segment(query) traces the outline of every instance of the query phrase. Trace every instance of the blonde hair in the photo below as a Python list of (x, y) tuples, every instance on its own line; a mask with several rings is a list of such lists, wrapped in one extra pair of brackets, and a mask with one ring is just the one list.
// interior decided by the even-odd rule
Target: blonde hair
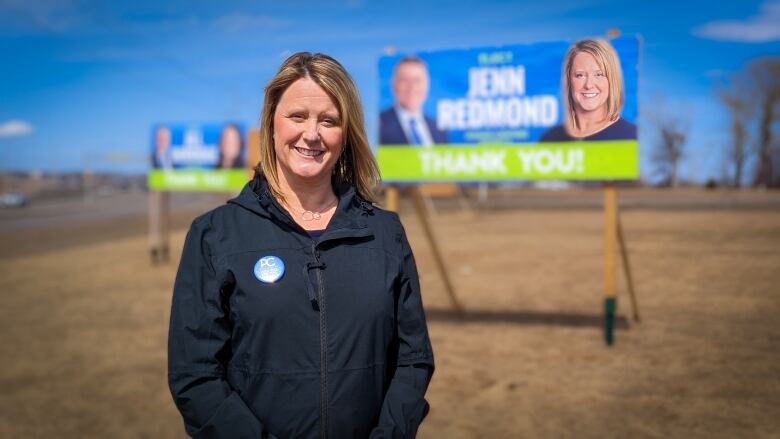
[(343, 148), (334, 169), (332, 180), (334, 187), (345, 184), (354, 186), (358, 194), (367, 201), (377, 202), (374, 190), (380, 178), (378, 167), (370, 148), (364, 126), (364, 118), (359, 93), (350, 75), (339, 62), (327, 55), (319, 53), (299, 52), (287, 58), (265, 88), (264, 102), (260, 122), (260, 160), (254, 170), (265, 177), (272, 195), (280, 201), (285, 201), (280, 188), (277, 172), (277, 160), (274, 144), (273, 119), (278, 104), (286, 89), (299, 79), (308, 78), (315, 82), (327, 93), (337, 106), (343, 131)]
[(579, 123), (574, 108), (574, 102), (571, 92), (571, 70), (575, 56), (579, 53), (584, 52), (593, 56), (609, 82), (609, 95), (607, 101), (607, 109), (606, 120), (613, 121), (618, 119), (624, 104), (624, 93), (622, 72), (617, 53), (610, 43), (601, 39), (585, 39), (578, 41), (571, 46), (565, 56), (563, 64), (561, 83), (564, 99), (565, 118), (570, 125), (580, 129)]

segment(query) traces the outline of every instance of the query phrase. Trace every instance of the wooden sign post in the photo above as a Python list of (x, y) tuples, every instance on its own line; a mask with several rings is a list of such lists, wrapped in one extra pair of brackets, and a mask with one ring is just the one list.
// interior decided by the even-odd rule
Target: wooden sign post
[(640, 318), (637, 300), (634, 287), (626, 241), (619, 215), (616, 186), (612, 183), (608, 183), (604, 188), (604, 211), (605, 215), (604, 232), (604, 250), (605, 254), (604, 267), (604, 318), (605, 340), (606, 344), (611, 346), (614, 342), (614, 325), (617, 306), (617, 276), (616, 272), (617, 262), (616, 250), (619, 246), (623, 269), (628, 289), (632, 312), (633, 320), (639, 322)]
[(170, 192), (166, 191), (150, 191), (148, 195), (149, 231), (149, 247), (151, 262), (154, 265), (169, 262), (170, 206)]
[(616, 189), (613, 183), (608, 183), (604, 189), (604, 211), (605, 215), (604, 230), (604, 250), (605, 254), (604, 267), (604, 302), (605, 340), (608, 345), (612, 345), (614, 340), (613, 336), (616, 307), (616, 253), (617, 231), (617, 210)]
[[(457, 297), (443, 258), (433, 231), (429, 218), (429, 213), (422, 195), (419, 186), (415, 185), (408, 188), (409, 194), (434, 258), (435, 263), (443, 281), (445, 289), (455, 310), (460, 314), (465, 312)], [(385, 188), (385, 207), (389, 210), (397, 212), (399, 207), (399, 198), (400, 192), (398, 187), (394, 185), (390, 185)]]

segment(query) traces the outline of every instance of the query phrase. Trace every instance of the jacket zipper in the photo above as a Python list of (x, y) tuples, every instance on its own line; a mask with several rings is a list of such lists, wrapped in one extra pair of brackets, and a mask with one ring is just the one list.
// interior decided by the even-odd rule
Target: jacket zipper
[[(324, 286), (322, 278), (322, 269), (316, 269), (317, 276), (319, 309), (320, 348), (321, 372), (321, 438), (326, 439), (328, 436), (328, 418), (327, 369), (327, 342), (326, 309), (324, 293)], [(316, 248), (316, 242), (312, 241), (312, 249), (315, 262), (319, 264), (319, 253)]]

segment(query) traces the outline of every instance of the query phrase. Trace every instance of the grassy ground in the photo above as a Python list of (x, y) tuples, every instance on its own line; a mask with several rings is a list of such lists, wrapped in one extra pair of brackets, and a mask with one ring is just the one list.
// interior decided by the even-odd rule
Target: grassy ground
[[(419, 432), (421, 438), (529, 437), (778, 437), (780, 427), (780, 208), (687, 209), (677, 205), (669, 209), (635, 208), (623, 214), (643, 321), (639, 325), (629, 320), (627, 295), (619, 296), (620, 325), (613, 348), (604, 346), (599, 317), (602, 309), (602, 213), (596, 209), (510, 209), (470, 214), (457, 211), (440, 212), (435, 219), (436, 231), (460, 299), (469, 311), (464, 319), (454, 315), (416, 218), (407, 210), (403, 217), (418, 259), (437, 367), (428, 395), (432, 410)], [(18, 246), (20, 256), (0, 259), (0, 353), (6, 362), (0, 373), (0, 437), (63, 437), (163, 438), (184, 437), (181, 422), (168, 393), (165, 376), (165, 348), (171, 289), (176, 265), (150, 267), (144, 234), (110, 240), (86, 239), (92, 231), (86, 224), (81, 231), (87, 244), (24, 251), (22, 241), (1, 238)], [(183, 230), (173, 234), (173, 248), (181, 249)]]

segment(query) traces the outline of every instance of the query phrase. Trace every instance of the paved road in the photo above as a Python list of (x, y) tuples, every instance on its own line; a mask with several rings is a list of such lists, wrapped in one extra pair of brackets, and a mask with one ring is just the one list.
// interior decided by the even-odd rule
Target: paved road
[[(136, 216), (146, 216), (148, 211), (148, 194), (143, 192), (117, 192), (110, 195), (84, 198), (80, 197), (73, 197), (57, 200), (51, 199), (38, 202), (34, 201), (27, 206), (20, 208), (10, 208), (0, 209), (0, 231), (5, 232), (14, 230), (34, 228), (43, 228), (60, 225), (89, 221)], [(204, 211), (222, 203), (229, 196), (220, 194), (207, 194), (173, 193), (171, 197), (171, 211)]]
[[(22, 208), (0, 209), (0, 259), (17, 257), (35, 253), (108, 240), (140, 235), (148, 233), (148, 199), (146, 193), (126, 192), (119, 192), (109, 196), (97, 197), (89, 199), (73, 198), (35, 202)], [(229, 196), (224, 194), (183, 194), (171, 194), (171, 227), (175, 230), (187, 227), (195, 216), (223, 203)]]
[[(86, 199), (78, 198), (44, 201), (15, 209), (0, 209), (0, 259), (21, 256), (26, 254), (130, 236), (142, 235), (148, 232), (147, 194), (136, 192), (118, 192), (111, 195)], [(708, 191), (697, 189), (675, 191), (627, 188), (618, 191), (619, 204), (623, 210), (642, 210), (679, 209), (780, 210), (780, 191)], [(469, 203), (473, 209), (493, 210), (516, 209), (602, 209), (602, 191), (598, 189), (574, 189), (563, 191), (541, 191), (514, 187), (492, 190), (488, 201), (480, 202), (475, 192), (469, 187)], [(187, 227), (195, 216), (223, 203), (231, 195), (225, 194), (201, 194), (173, 193), (172, 198), (172, 209), (171, 225), (174, 230)], [(441, 213), (462, 208), (462, 203), (452, 199), (437, 199), (432, 205)], [(402, 210), (408, 212), (410, 205), (402, 204)]]

